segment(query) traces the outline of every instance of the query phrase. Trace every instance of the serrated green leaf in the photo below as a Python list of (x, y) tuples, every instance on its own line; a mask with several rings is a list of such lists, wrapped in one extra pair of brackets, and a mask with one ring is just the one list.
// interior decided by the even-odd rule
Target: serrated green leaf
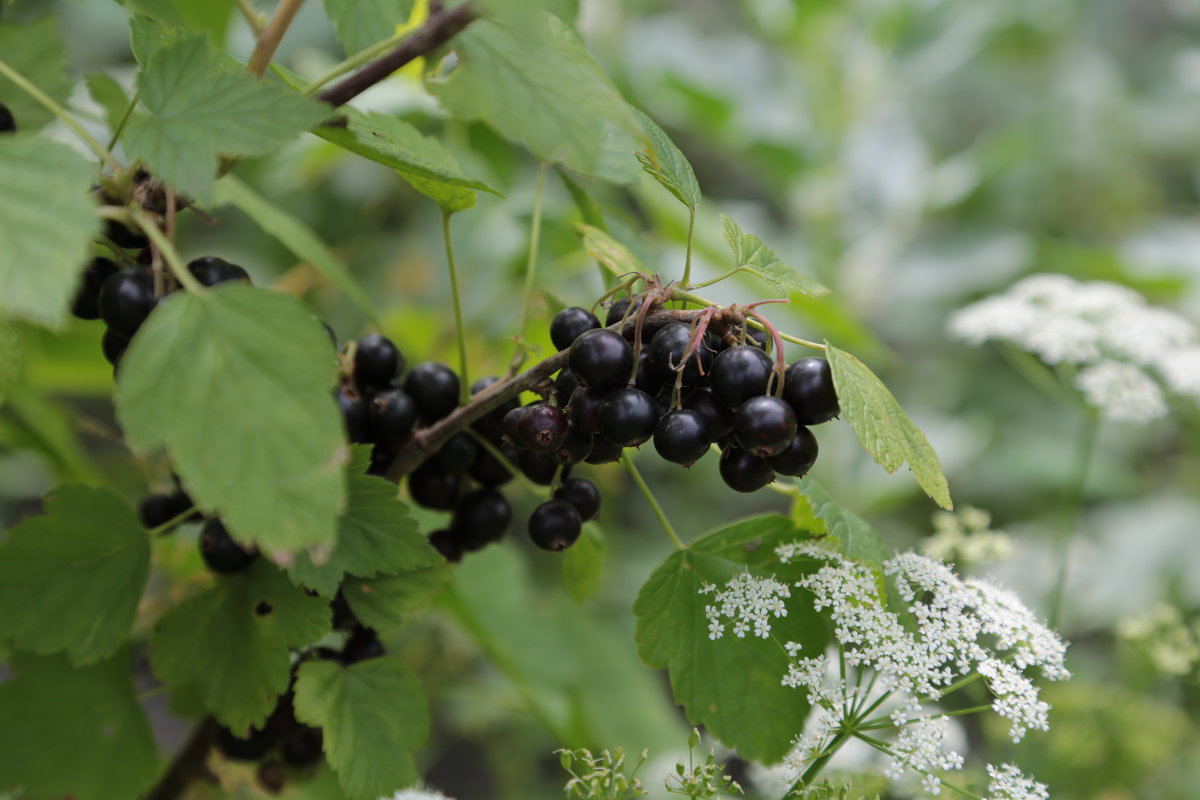
[(212, 48), (203, 34), (185, 36), (152, 52), (138, 78), (139, 97), (148, 114), (134, 114), (122, 139), (129, 155), (141, 159), (155, 174), (179, 190), (206, 201), (211, 195), (218, 154), (249, 156), (269, 154), (305, 130), (328, 117), (329, 109), (283, 86), (259, 80), (238, 68), (228, 57)]
[(809, 475), (796, 481), (797, 488), (810, 505), (813, 514), (824, 522), (828, 534), (837, 541), (839, 551), (847, 558), (880, 570), (884, 561), (891, 557), (892, 553), (879, 535), (867, 522), (850, 511), (835, 503), (822, 486)]
[(413, 783), (418, 776), (411, 752), (425, 742), (428, 735), (429, 721), (424, 695), (417, 679), (398, 659), (384, 656), (344, 667), (330, 661), (309, 661), (301, 666), (296, 683), (294, 704), (298, 720), (323, 728), (325, 754), (348, 798), (352, 800), (377, 800)]
[(275, 705), (277, 696), (288, 689), (290, 669), (289, 649), (311, 644), (329, 631), (331, 618), (328, 601), (311, 596), (292, 584), (284, 573), (263, 559), (256, 559), (249, 568), (235, 575), (218, 577), (216, 585), (184, 601), (162, 617), (150, 638), (150, 661), (157, 676), (171, 687), (194, 683), (203, 695), (207, 708), (225, 725), (238, 732), (262, 724)]
[(115, 395), (118, 417), (130, 446), (144, 453), (164, 445), (194, 502), (202, 509), (220, 514), (234, 537), (268, 551), (290, 551), (333, 542), (346, 491), (341, 467), (348, 457), (340, 415), (329, 389), (337, 380), (333, 348), (319, 322), (291, 297), (243, 285), (224, 284), (201, 295), (175, 294), (157, 308), (139, 330), (122, 359)]
[(420, 533), (405, 504), (396, 499), (396, 486), (381, 478), (364, 474), (369, 458), (369, 447), (355, 448), (354, 456), (346, 469), (347, 507), (339, 519), (336, 543), (331, 552), (319, 565), (310, 553), (301, 553), (288, 571), (293, 581), (317, 591), (327, 597), (333, 597), (345, 574), (366, 578), (443, 565), (445, 560), (429, 545), (425, 536)]
[(40, 657), (14, 652), (12, 662), (17, 677), (0, 684), (0, 792), (21, 787), (20, 798), (73, 798), (77, 800), (126, 800), (139, 796), (153, 783), (160, 766), (151, 728), (135, 697), (129, 658), (126, 653), (87, 667), (73, 669), (64, 657)]
[(652, 575), (640, 591), (634, 607), (640, 657), (650, 666), (667, 668), (676, 701), (685, 707), (690, 722), (704, 724), (711, 733), (746, 759), (774, 762), (786, 755), (810, 708), (803, 692), (780, 685), (789, 661), (777, 642), (796, 641), (810, 654), (823, 653), (826, 637), (824, 621), (813, 610), (792, 602), (787, 617), (772, 620), (773, 639), (725, 637), (710, 641), (704, 609), (712, 598), (699, 592), (706, 583), (720, 587), (743, 570), (789, 582), (798, 578), (807, 567), (799, 564), (782, 564), (773, 558), (775, 546), (807, 536), (781, 515), (764, 515), (727, 526), (672, 554)]
[(943, 509), (953, 508), (949, 488), (936, 453), (921, 430), (912, 422), (892, 394), (874, 373), (854, 356), (833, 346), (826, 342), (826, 356), (829, 362), (842, 414), (872, 458), (886, 470), (892, 473), (907, 462), (921, 488)]
[(643, 265), (630, 250), (606, 232), (590, 225), (580, 223), (575, 228), (582, 237), (582, 246), (590, 254), (604, 267), (619, 278), (634, 272), (644, 272)]
[(815, 298), (829, 293), (829, 289), (813, 279), (801, 275), (785, 264), (756, 236), (746, 233), (727, 215), (721, 214), (725, 238), (732, 251), (736, 268), (754, 275), (775, 289), (779, 297), (786, 298), (790, 292), (798, 292)]
[(348, 118), (346, 126), (322, 126), (313, 130), (315, 134), (340, 147), (393, 169), (418, 191), (428, 196), (449, 212), (454, 212), (473, 207), (475, 203), (475, 189), (500, 194), (487, 184), (468, 178), (462, 174), (456, 160), (440, 141), (423, 135), (413, 126), (397, 118), (377, 113), (362, 114), (351, 109), (342, 109)]
[[(633, 163), (627, 155), (645, 144), (645, 137), (624, 100), (568, 24), (548, 13), (537, 11), (513, 19), (501, 18), (478, 20), (454, 39), (452, 44), (461, 61), (446, 79), (429, 81), (429, 88), (452, 114), (468, 118), (480, 118), (507, 137), (523, 142), (540, 160), (562, 164), (578, 172), (625, 182), (633, 176)], [(618, 165), (612, 157), (614, 153), (626, 154)]]
[(55, 328), (64, 323), (81, 272), (88, 256), (90, 240), (100, 231), (90, 190), (96, 168), (66, 145), (38, 138), (8, 136), (0, 138), (0, 254), (0, 313), (8, 317), (20, 317)]
[(407, 22), (413, 10), (415, 0), (324, 0), (325, 13), (333, 25), (337, 37), (348, 55), (355, 54), (392, 35), (399, 24)]
[[(181, 20), (176, 22), (165, 22), (163, 18), (136, 12), (129, 19), (130, 30), (131, 50), (137, 63), (143, 67), (147, 65), (150, 56), (165, 46), (176, 43), (186, 34)], [(169, 6), (169, 0), (163, 0)]]
[(594, 598), (600, 587), (606, 548), (604, 538), (599, 528), (595, 523), (590, 522), (584, 525), (580, 538), (563, 554), (562, 577), (564, 589), (575, 604), (582, 604)]
[(343, 262), (302, 222), (267, 200), (233, 175), (227, 173), (215, 186), (214, 201), (217, 205), (232, 204), (248, 216), (264, 231), (274, 237), (298, 258), (310, 264), (351, 300), (372, 320), (378, 320), (378, 312), (359, 283), (352, 276)]
[(0, 320), (0, 406), (4, 402), (9, 385), (16, 381), (21, 374), (23, 361), (19, 336), (13, 328)]
[(699, 206), (701, 199), (700, 189), (693, 170), (685, 156), (656, 123), (640, 110), (633, 107), (632, 111), (649, 140), (649, 146), (635, 154), (644, 170), (669, 191), (687, 207), (693, 211)]
[[(67, 67), (66, 46), (58, 30), (58, 19), (53, 15), (48, 15), (28, 26), (0, 21), (0, 60), (36, 86), (60, 105), (65, 105), (73, 86)], [(0, 99), (11, 110), (19, 132), (34, 132), (54, 120), (54, 114), (36, 100), (5, 77), (0, 74)], [(7, 185), (4, 181), (0, 179), (0, 185)]]
[(106, 73), (95, 72), (87, 75), (86, 82), (90, 95), (105, 110), (105, 118), (110, 130), (116, 130), (126, 112), (130, 101), (121, 85)]
[(407, 615), (428, 605), (433, 597), (441, 590), (453, 572), (444, 561), (439, 564), (401, 569), (382, 577), (371, 579), (347, 578), (343, 586), (343, 594), (356, 618), (366, 626), (381, 630), (394, 629), (402, 623)]
[(64, 651), (73, 663), (86, 664), (111, 656), (128, 633), (149, 574), (150, 550), (148, 537), (128, 503), (107, 490), (78, 486), (63, 487), (45, 499), (46, 514), (28, 520), (8, 531), (0, 549), (0, 637), (10, 637), (18, 647), (44, 654)]

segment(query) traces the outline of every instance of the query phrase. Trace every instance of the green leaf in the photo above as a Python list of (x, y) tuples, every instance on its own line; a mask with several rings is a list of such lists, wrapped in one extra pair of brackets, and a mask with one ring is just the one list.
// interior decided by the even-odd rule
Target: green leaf
[(91, 97), (105, 110), (105, 118), (110, 130), (115, 131), (124, 117), (130, 101), (122, 87), (111, 77), (105, 73), (95, 72), (87, 75), (86, 82)]
[(943, 509), (953, 508), (949, 488), (936, 453), (923, 433), (910, 419), (888, 389), (873, 372), (854, 356), (833, 346), (826, 342), (826, 356), (829, 362), (841, 412), (871, 457), (887, 471), (892, 473), (907, 462), (921, 488)]
[(556, 171), (572, 198), (582, 217), (582, 222), (603, 231), (607, 230), (603, 211), (596, 202), (579, 183), (572, 179), (570, 175), (564, 170), (560, 168)]
[(323, 729), (326, 756), (349, 800), (377, 800), (411, 784), (418, 776), (411, 752), (424, 743), (428, 735), (429, 721), (424, 695), (416, 678), (397, 658), (380, 656), (345, 668), (331, 661), (309, 661), (302, 665), (296, 683), (294, 701), (297, 719)]
[(333, 24), (336, 35), (348, 55), (355, 54), (392, 35), (398, 26), (408, 21), (413, 10), (415, 0), (324, 0), (325, 13)]
[(301, 553), (288, 573), (295, 582), (313, 589), (327, 597), (333, 597), (344, 574), (369, 577), (443, 565), (444, 560), (419, 531), (405, 504), (396, 499), (396, 487), (384, 479), (364, 474), (369, 458), (369, 447), (355, 448), (354, 457), (346, 469), (347, 507), (339, 519), (336, 543), (331, 553), (318, 565), (310, 553)]
[(565, 553), (562, 560), (562, 577), (564, 589), (575, 604), (582, 604), (594, 598), (599, 590), (602, 576), (606, 545), (598, 525), (594, 523), (586, 523), (579, 539)]
[(449, 212), (455, 212), (475, 205), (475, 189), (500, 194), (487, 184), (468, 178), (461, 172), (456, 160), (439, 140), (423, 135), (413, 126), (397, 118), (377, 113), (362, 114), (349, 108), (341, 110), (348, 116), (346, 126), (322, 126), (313, 130), (315, 134), (340, 147), (393, 169), (418, 191), (428, 196)]
[(23, 360), (20, 344), (20, 339), (17, 333), (13, 328), (0, 320), (0, 406), (4, 401), (8, 387), (21, 376)]
[(151, 637), (149, 658), (157, 676), (171, 687), (194, 683), (202, 693), (207, 707), (223, 724), (238, 732), (261, 724), (275, 706), (277, 696), (288, 689), (290, 668), (289, 649), (311, 644), (330, 630), (330, 609), (326, 599), (310, 596), (290, 582), (285, 574), (265, 560), (257, 559), (247, 570), (232, 576), (218, 576), (216, 585), (184, 601), (162, 616)]
[(800, 732), (809, 709), (804, 692), (780, 684), (789, 660), (777, 642), (797, 641), (809, 655), (823, 652), (826, 639), (825, 624), (816, 612), (792, 601), (787, 617), (772, 620), (773, 639), (725, 637), (710, 641), (704, 609), (712, 598), (699, 592), (707, 583), (720, 587), (736, 575), (745, 571), (791, 583), (810, 566), (778, 563), (773, 552), (777, 545), (803, 538), (806, 534), (781, 515), (764, 515), (730, 525), (704, 537), (686, 549), (672, 553), (643, 586), (634, 605), (639, 653), (648, 666), (667, 668), (676, 700), (685, 707), (690, 722), (704, 725), (718, 738), (745, 759), (777, 762), (790, 750), (794, 736)]
[[(626, 155), (642, 146), (645, 139), (627, 104), (579, 39), (578, 35), (557, 17), (540, 11), (514, 17), (478, 20), (454, 39), (452, 44), (461, 61), (446, 79), (429, 81), (429, 87), (450, 113), (467, 118), (480, 118), (506, 136), (523, 142), (540, 160), (562, 164), (576, 171), (626, 182), (632, 177), (632, 162)], [(619, 165), (612, 156), (623, 153)]]
[(106, 490), (79, 486), (64, 487), (45, 498), (46, 515), (32, 518), (9, 530), (0, 548), (0, 637), (10, 637), (18, 647), (43, 654), (64, 651), (73, 663), (86, 664), (112, 655), (128, 633), (149, 574), (150, 550), (148, 536), (126, 501)]
[(372, 579), (347, 578), (343, 586), (343, 594), (356, 618), (366, 626), (381, 630), (394, 629), (402, 623), (407, 615), (428, 605), (431, 600), (451, 577), (452, 571), (445, 562), (435, 565), (402, 569), (384, 577)]
[(694, 212), (701, 202), (700, 189), (691, 165), (683, 154), (658, 125), (640, 110), (633, 107), (632, 111), (651, 143), (645, 149), (636, 153), (636, 157), (646, 171), (686, 206)]
[(261, 81), (237, 68), (233, 61), (210, 46), (205, 35), (187, 35), (152, 52), (137, 79), (141, 103), (150, 114), (137, 114), (131, 119), (123, 139), (127, 151), (178, 190), (204, 200), (210, 198), (218, 154), (242, 156), (266, 155), (329, 116), (329, 109), (281, 85)]
[(73, 798), (77, 800), (125, 800), (140, 796), (154, 781), (160, 766), (151, 728), (135, 697), (131, 678), (130, 659), (126, 653), (87, 667), (75, 669), (61, 656), (41, 657), (14, 652), (11, 662), (17, 677), (0, 684), (0, 792), (21, 787), (20, 798)]
[(582, 237), (582, 245), (600, 264), (619, 278), (633, 272), (645, 272), (644, 267), (635, 255), (624, 245), (619, 242), (606, 232), (590, 225), (581, 223), (576, 225), (576, 230)]
[(142, 453), (164, 445), (194, 502), (203, 510), (219, 513), (235, 538), (268, 551), (290, 551), (333, 542), (346, 491), (341, 469), (347, 455), (340, 415), (329, 390), (337, 378), (333, 348), (319, 322), (289, 296), (238, 284), (226, 284), (198, 296), (179, 292), (160, 305), (142, 326), (123, 357), (115, 395), (117, 414), (129, 445)]
[[(74, 86), (68, 72), (65, 42), (59, 34), (57, 16), (50, 14), (32, 24), (24, 26), (0, 21), (0, 60), (36, 86), (60, 105), (65, 105)], [(19, 132), (34, 132), (54, 119), (54, 114), (4, 76), (0, 76), (0, 98), (12, 113)], [(0, 180), (0, 185), (8, 186), (6, 181)]]
[(68, 146), (40, 138), (7, 136), (0, 139), (0, 254), (0, 312), (9, 317), (22, 317), (47, 326), (60, 327), (66, 318), (79, 276), (88, 257), (90, 240), (100, 231), (90, 190), (96, 168)]
[(216, 183), (214, 196), (216, 205), (229, 204), (234, 205), (249, 217), (264, 231), (274, 237), (298, 258), (310, 264), (351, 300), (372, 320), (378, 320), (378, 312), (359, 283), (352, 276), (343, 262), (302, 222), (264, 198), (232, 174), (227, 174)]
[(790, 292), (797, 292), (814, 297), (821, 297), (830, 291), (817, 281), (801, 275), (781, 261), (758, 237), (746, 233), (727, 215), (721, 214), (725, 237), (733, 253), (736, 268), (754, 275), (772, 287), (781, 298), (786, 298)]
[[(182, 21), (170, 22), (161, 17), (136, 12), (130, 18), (131, 49), (136, 62), (144, 68), (153, 54), (165, 46), (175, 44), (186, 35)], [(169, 4), (169, 0), (162, 1)]]

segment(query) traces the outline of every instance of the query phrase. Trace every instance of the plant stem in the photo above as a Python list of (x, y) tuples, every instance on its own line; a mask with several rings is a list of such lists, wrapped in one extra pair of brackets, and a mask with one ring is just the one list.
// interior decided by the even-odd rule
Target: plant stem
[(848, 731), (842, 730), (824, 750), (821, 756), (814, 760), (796, 782), (790, 788), (785, 797), (791, 795), (799, 786), (809, 786), (845, 741), (849, 739), (850, 735)]
[(310, 96), (314, 94), (327, 84), (343, 75), (356, 69), (389, 50), (398, 43), (403, 41), (408, 33), (396, 33), (390, 37), (344, 59), (312, 82), (301, 92), (305, 96)]
[(469, 402), (470, 396), (468, 370), (468, 360), (465, 336), (466, 335), (461, 303), (459, 288), (450, 232), (450, 221), (453, 212), (443, 209), (442, 216), (442, 225), (453, 304), (456, 328), (456, 335), (459, 359), (460, 393), (460, 404), (464, 405)]
[(247, 66), (247, 71), (256, 76), (262, 78), (282, 40), (300, 8), (305, 0), (281, 0), (271, 18), (259, 34), (257, 42)]
[(536, 275), (537, 260), (539, 247), (544, 181), (547, 166), (545, 162), (540, 162), (535, 187), (534, 202), (531, 221), (529, 250), (523, 292), (522, 313), (517, 335), (518, 342), (523, 342), (525, 338)]
[(157, 783), (145, 796), (145, 800), (176, 800), (182, 798), (193, 781), (200, 778), (214, 780), (205, 763), (211, 746), (212, 737), (216, 729), (216, 721), (211, 717), (206, 717), (197, 724), (189, 738)]
[(689, 218), (686, 241), (686, 245), (685, 266), (681, 284), (684, 288), (692, 288), (690, 285), (690, 279), (692, 255), (692, 244), (696, 212), (694, 207), (689, 209)]
[(677, 549), (687, 549), (684, 544), (676, 533), (666, 515), (635, 466), (628, 452), (622, 452), (620, 459), (638, 487), (649, 503), (660, 524)]
[(252, 7), (248, 0), (236, 0), (237, 6), (253, 32), (256, 40), (261, 36), (263, 27), (257, 10)]
[(159, 251), (171, 269), (176, 278), (188, 292), (196, 294), (203, 294), (207, 291), (189, 271), (171, 242), (160, 230), (148, 214), (140, 209), (130, 209), (128, 214)]
[(191, 506), (186, 510), (181, 512), (165, 522), (148, 530), (147, 532), (149, 536), (157, 536), (168, 532), (177, 525), (185, 521), (191, 516), (197, 512), (196, 506)]
[(114, 129), (106, 149), (107, 151), (111, 151), (116, 145), (133, 112), (136, 107), (140, 97), (140, 92), (135, 92), (128, 105), (123, 115)]
[[(706, 307), (719, 305), (714, 302), (679, 287), (672, 287), (672, 299), (685, 300)], [(822, 350), (826, 349), (824, 344), (814, 342), (785, 334), (780, 333), (780, 337), (785, 341), (813, 349)], [(753, 327), (763, 331), (767, 330), (760, 322), (749, 317), (746, 322)]]
[(693, 290), (707, 287), (715, 284), (732, 276), (741, 270), (741, 267), (736, 267), (723, 273), (716, 277), (702, 283), (686, 286), (686, 290)]
[(52, 113), (73, 131), (93, 152), (100, 160), (106, 163), (115, 171), (123, 169), (108, 149), (102, 146), (68, 111), (46, 94), (38, 87), (2, 60), (0, 60), (0, 74), (9, 80), (32, 97), (40, 104)]
[(1070, 548), (1082, 508), (1085, 486), (1090, 469), (1099, 427), (1099, 416), (1093, 409), (1085, 408), (1070, 482), (1064, 495), (1057, 535), (1056, 557), (1058, 565), (1057, 574), (1048, 605), (1048, 625), (1055, 629), (1059, 624), (1062, 602), (1068, 578)]

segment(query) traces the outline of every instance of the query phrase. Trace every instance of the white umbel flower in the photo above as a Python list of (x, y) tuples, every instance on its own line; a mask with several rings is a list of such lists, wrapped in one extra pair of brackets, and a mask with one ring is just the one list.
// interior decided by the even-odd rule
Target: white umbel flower
[(434, 790), (426, 788), (414, 787), (400, 791), (386, 800), (454, 800), (447, 796)]
[(1114, 421), (1131, 422), (1145, 422), (1166, 415), (1167, 409), (1161, 389), (1145, 372), (1133, 365), (1111, 360), (1105, 360), (1090, 366), (1081, 371), (1075, 381), (1076, 387), (1082, 392), (1087, 403), (1100, 410), (1103, 417)]
[(987, 800), (1048, 800), (1049, 796), (1046, 785), (1025, 777), (1018, 768), (1011, 764), (1003, 764), (999, 767), (989, 764), (987, 770), (990, 779)]

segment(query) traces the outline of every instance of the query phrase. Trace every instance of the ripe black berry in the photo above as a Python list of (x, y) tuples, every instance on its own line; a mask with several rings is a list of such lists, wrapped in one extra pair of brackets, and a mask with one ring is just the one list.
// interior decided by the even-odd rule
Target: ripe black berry
[(573, 420), (568, 420), (568, 428), (567, 435), (559, 449), (554, 452), (554, 458), (559, 464), (569, 465), (577, 463), (587, 458), (593, 447), (594, 436), (583, 432)]
[(368, 426), (370, 438), (377, 442), (397, 443), (407, 437), (416, 423), (417, 411), (415, 403), (403, 390), (396, 388), (388, 388), (375, 393), (370, 402), (368, 413)]
[(106, 360), (112, 365), (116, 367), (131, 341), (131, 337), (113, 329), (106, 329), (101, 341), (101, 349)]
[(584, 459), (585, 463), (596, 465), (615, 462), (620, 459), (623, 447), (612, 442), (597, 434), (594, 438), (592, 448), (587, 457)]
[[(470, 477), (477, 482), (486, 486), (497, 486), (502, 485), (512, 480), (514, 475), (504, 464), (485, 448), (480, 448), (472, 465), (469, 470)], [(500, 451), (510, 463), (515, 463), (519, 452), (514, 446), (502, 446)]]
[(88, 320), (98, 319), (100, 315), (98, 305), (100, 291), (106, 281), (118, 272), (118, 266), (108, 258), (98, 257), (92, 260), (83, 273), (80, 284), (72, 304), (72, 313), (78, 318)]
[(8, 107), (0, 102), (0, 134), (7, 133), (12, 133), (16, 131), (16, 127), (15, 118)]
[(210, 570), (217, 573), (228, 574), (237, 573), (249, 566), (256, 557), (257, 551), (245, 549), (232, 539), (222, 522), (218, 519), (214, 518), (206, 521), (199, 535), (199, 547), (202, 558)]
[[(680, 368), (692, 337), (692, 332), (689, 326), (683, 323), (672, 323), (657, 331), (650, 343), (650, 356), (654, 369), (659, 377), (665, 384), (674, 385), (677, 373), (676, 368)], [(692, 385), (698, 382), (702, 374), (708, 374), (714, 357), (711, 351), (702, 340), (696, 352), (687, 356), (686, 365), (682, 367), (682, 381), (684, 385)]]
[(214, 286), (221, 283), (233, 281), (241, 281), (250, 284), (250, 278), (247, 272), (241, 267), (218, 257), (207, 256), (192, 260), (186, 265), (189, 271), (203, 286)]
[(105, 227), (105, 236), (120, 248), (127, 249), (145, 248), (149, 243), (148, 238), (139, 231), (134, 230), (115, 220), (107, 220)]
[[(532, 481), (540, 485), (551, 485), (560, 465), (553, 455), (540, 453), (528, 450), (520, 450), (517, 455), (516, 462), (524, 475)], [(564, 477), (569, 468), (564, 466)]]
[(447, 529), (438, 529), (429, 534), (427, 538), (430, 545), (442, 555), (447, 562), (452, 563), (460, 562), (464, 554), (463, 544)]
[(455, 473), (465, 473), (475, 461), (478, 452), (479, 446), (471, 435), (465, 432), (458, 432), (448, 439), (431, 459), (443, 471)]
[(414, 367), (405, 379), (404, 389), (415, 402), (421, 419), (427, 422), (437, 421), (452, 412), (458, 405), (460, 385), (458, 376), (447, 366), (434, 362), (424, 362)]
[[(545, 403), (538, 403), (517, 410), (523, 412), (516, 420), (510, 436), (516, 445), (542, 453), (551, 453), (559, 449), (565, 441), (568, 431), (568, 419), (562, 410)], [(510, 412), (511, 416), (517, 412)]]
[(556, 403), (561, 407), (566, 406), (575, 390), (580, 386), (579, 382), (569, 368), (564, 367), (559, 372), (555, 379), (555, 384), (554, 395)]
[(805, 475), (812, 467), (818, 456), (818, 444), (816, 438), (807, 427), (799, 426), (796, 435), (785, 450), (767, 459), (768, 463), (776, 473), (791, 476), (799, 477)]
[(188, 496), (179, 489), (170, 494), (151, 494), (142, 500), (138, 508), (139, 519), (145, 528), (154, 528), (163, 525), (186, 511), (192, 507), (192, 502)]
[(157, 303), (155, 292), (153, 271), (148, 267), (136, 267), (131, 269), (122, 270), (108, 278), (102, 287), (98, 299), (98, 311), (107, 326), (131, 337), (146, 319)]
[(552, 342), (558, 351), (564, 350), (571, 346), (577, 337), (585, 331), (601, 327), (597, 317), (589, 311), (580, 307), (569, 307), (556, 314), (550, 325), (550, 334)]
[(738, 345), (725, 350), (716, 357), (713, 364), (711, 389), (716, 399), (732, 410), (751, 398), (766, 394), (773, 366), (771, 360), (762, 349), (749, 345)]
[(575, 507), (582, 521), (587, 521), (595, 518), (598, 514), (601, 503), (601, 495), (599, 489), (592, 481), (577, 477), (573, 477), (563, 481), (559, 488), (553, 494), (553, 499), (566, 501)]
[(339, 589), (330, 605), (332, 620), (332, 627), (336, 630), (352, 630), (359, 627), (359, 623), (348, 603), (342, 590)]
[(214, 736), (214, 744), (226, 759), (245, 761), (255, 761), (266, 755), (275, 746), (276, 738), (272, 732), (252, 729), (247, 737), (240, 737), (224, 726), (219, 726)]
[(280, 748), (280, 755), (285, 763), (294, 768), (302, 768), (314, 765), (321, 759), (323, 746), (323, 733), (321, 728), (301, 725), (297, 731), (285, 738)]
[(549, 500), (536, 507), (528, 520), (528, 532), (533, 542), (540, 548), (553, 551), (563, 551), (577, 540), (581, 531), (582, 521), (579, 513), (575, 506), (564, 500)]
[(666, 460), (686, 466), (690, 466), (707, 452), (711, 444), (710, 426), (706, 418), (697, 411), (680, 409), (668, 413), (660, 419), (654, 433), (654, 446), (659, 455)]
[(500, 492), (492, 488), (482, 488), (469, 493), (462, 498), (455, 508), (450, 527), (450, 534), (459, 542), (465, 551), (477, 550), (492, 542), (502, 539), (511, 521), (512, 515), (511, 505)]
[(749, 399), (739, 407), (734, 416), (734, 437), (741, 447), (756, 456), (766, 458), (780, 453), (789, 445), (796, 433), (797, 425), (791, 406), (781, 399), (771, 396), (760, 396)]
[[(389, 386), (396, 376), (404, 368), (404, 360), (398, 348), (387, 338), (379, 334), (369, 334), (358, 341), (354, 356), (354, 381), (362, 391), (378, 390)], [(455, 402), (457, 402), (457, 381), (455, 381)]]
[[(667, 384), (663, 377), (653, 365), (649, 347), (643, 347), (639, 354), (638, 367), (634, 386), (651, 395), (657, 395)], [(669, 385), (673, 386), (673, 382)]]
[(367, 628), (358, 628), (351, 635), (344, 646), (341, 653), (342, 663), (348, 666), (366, 660), (382, 656), (386, 652), (376, 633), (372, 630)]
[(461, 493), (463, 482), (459, 474), (441, 470), (432, 459), (422, 464), (408, 476), (408, 486), (410, 495), (413, 501), (423, 507), (438, 510), (449, 510), (453, 509)]
[(360, 396), (351, 387), (345, 386), (334, 390), (334, 395), (342, 415), (345, 430), (348, 440), (352, 443), (363, 443), (369, 441), (368, 422), (368, 412)]
[(605, 329), (594, 329), (585, 332), (578, 337), (571, 346), (568, 358), (569, 367), (583, 385), (599, 391), (606, 391), (618, 388), (627, 383), (633, 366), (633, 352), (628, 342), (618, 333)]
[[(605, 319), (604, 326), (608, 328), (621, 321), (625, 316), (631, 304), (631, 298), (626, 297), (618, 300), (609, 308)], [(635, 306), (634, 311), (630, 313), (630, 319), (638, 312)]]
[(774, 472), (765, 460), (757, 457), (736, 446), (730, 446), (722, 452), (719, 462), (720, 474), (726, 485), (738, 492), (748, 493), (762, 488), (773, 480)]
[(800, 425), (813, 425), (822, 423), (838, 415), (840, 410), (828, 361), (818, 357), (807, 357), (790, 364), (785, 373), (783, 397), (792, 408)]
[(637, 446), (648, 440), (653, 434), (660, 415), (658, 407), (653, 397), (645, 392), (634, 387), (625, 387), (608, 394), (600, 404), (597, 414), (599, 432), (601, 436), (623, 447)]
[(688, 395), (684, 402), (684, 407), (697, 412), (704, 416), (710, 426), (710, 434), (713, 441), (718, 442), (731, 435), (733, 428), (733, 411), (719, 402), (709, 387), (702, 387), (694, 390)]
[(565, 411), (583, 433), (594, 434), (599, 430), (598, 412), (599, 406), (606, 396), (608, 392), (604, 390), (593, 389), (585, 386), (579, 386), (572, 395)]

